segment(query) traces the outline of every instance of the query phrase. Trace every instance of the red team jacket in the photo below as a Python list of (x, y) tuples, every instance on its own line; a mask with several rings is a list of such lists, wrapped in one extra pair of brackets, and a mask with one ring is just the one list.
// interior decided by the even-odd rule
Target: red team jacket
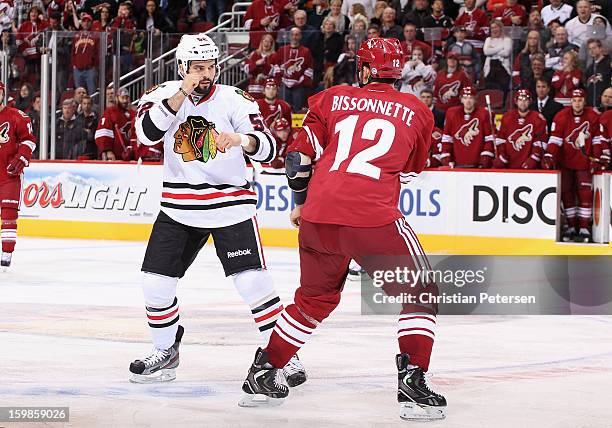
[(28, 151), (32, 152), (35, 148), (35, 138), (29, 116), (17, 109), (12, 107), (5, 107), (0, 113), (0, 183), (6, 180), (16, 179), (15, 177), (9, 176), (6, 170), (8, 165), (19, 152)]
[(583, 75), (581, 70), (577, 69), (570, 72), (559, 70), (555, 71), (551, 81), (552, 87), (554, 88), (556, 97), (570, 98), (571, 94), (574, 89), (582, 88), (582, 77)]
[(467, 34), (466, 41), (471, 43), (476, 49), (482, 50), (486, 38), (489, 30), (489, 20), (485, 12), (482, 9), (476, 8), (470, 12), (464, 11), (455, 21), (455, 26), (465, 26)]
[(516, 169), (523, 168), (524, 162), (531, 169), (540, 165), (544, 144), (548, 141), (547, 130), (547, 123), (545, 119), (539, 112), (533, 111), (529, 111), (525, 118), (521, 118), (517, 109), (507, 112), (502, 118), (501, 126), (495, 142), (497, 149), (497, 156), (504, 163), (506, 168)]
[(98, 66), (99, 60), (99, 38), (96, 33), (89, 31), (81, 30), (74, 36), (73, 41), (71, 55), (72, 66), (80, 70), (87, 70)]
[(270, 104), (264, 99), (258, 99), (257, 102), (259, 106), (260, 111), (268, 128), (270, 128), (274, 121), (281, 118), (285, 118), (291, 126), (292, 120), (292, 110), (290, 105), (286, 102), (284, 100), (276, 99), (274, 103)]
[(289, 45), (285, 45), (278, 50), (270, 60), (276, 66), (275, 77), (281, 76), (282, 83), (288, 88), (301, 87), (309, 88), (312, 84), (313, 72), (313, 60), (310, 50), (303, 46), (299, 46), (296, 50)]
[(598, 114), (591, 107), (585, 107), (583, 113), (579, 116), (574, 115), (571, 107), (566, 107), (558, 113), (554, 118), (551, 127), (551, 133), (547, 147), (547, 153), (552, 154), (554, 159), (564, 168), (574, 170), (586, 170), (590, 169), (590, 161), (588, 157), (600, 159), (602, 152), (601, 138)]
[(16, 44), (18, 48), (18, 52), (22, 54), (25, 59), (32, 60), (40, 59), (41, 54), (37, 47), (39, 43), (40, 39), (44, 38), (43, 30), (48, 27), (48, 22), (44, 20), (39, 20), (35, 23), (28, 20), (22, 23), (18, 29), (16, 37)]
[[(266, 33), (271, 33), (275, 41), (279, 29), (287, 27), (290, 23), (289, 19), (284, 11), (284, 7), (287, 3), (287, 0), (271, 1), (269, 5), (265, 0), (255, 0), (248, 8), (245, 14), (244, 19), (245, 25), (249, 31), (250, 37), (250, 45), (252, 49), (258, 49), (261, 38)], [(279, 23), (274, 29), (270, 26), (264, 27), (261, 24), (261, 20), (267, 16), (273, 17)]]
[(501, 20), (505, 26), (510, 26), (514, 25), (511, 20), (512, 17), (517, 16), (521, 17), (521, 21), (520, 25), (525, 25), (527, 21), (526, 18), (527, 17), (526, 10), (524, 6), (520, 4), (516, 4), (513, 6), (505, 6), (497, 9), (493, 16), (494, 19), (501, 19)]
[(95, 134), (95, 142), (98, 148), (99, 153), (112, 150), (118, 160), (131, 160), (132, 156), (132, 152), (130, 148), (130, 142), (132, 122), (134, 121), (135, 111), (131, 110), (124, 110), (116, 106), (111, 106), (105, 110)]
[[(288, 151), (298, 151), (311, 157), (317, 164), (308, 187), (308, 198), (301, 212), (302, 218), (308, 222), (362, 227), (376, 227), (390, 224), (403, 216), (398, 208), (400, 179), (408, 181), (422, 171), (428, 158), (434, 119), (430, 109), (413, 95), (396, 91), (389, 84), (371, 83), (362, 88), (347, 86), (334, 86), (309, 98), (309, 109), (295, 143)], [(355, 195), (359, 195), (361, 203), (355, 203)]]
[(482, 107), (476, 107), (474, 111), (470, 114), (465, 114), (463, 106), (457, 106), (449, 109), (446, 114), (445, 125), (443, 139), (443, 153), (441, 157), (443, 164), (448, 165), (448, 162), (455, 162), (456, 166), (470, 166), (475, 167), (485, 161), (491, 161), (494, 156), (493, 138), (488, 111)]
[(470, 86), (471, 84), (467, 76), (462, 69), (458, 69), (453, 74), (438, 73), (434, 83), (434, 96), (436, 109), (444, 111), (451, 107), (460, 105), (460, 91), (465, 86)]

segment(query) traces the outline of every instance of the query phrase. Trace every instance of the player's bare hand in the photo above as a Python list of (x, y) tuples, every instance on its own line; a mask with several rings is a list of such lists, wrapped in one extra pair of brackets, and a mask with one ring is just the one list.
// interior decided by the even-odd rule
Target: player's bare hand
[(202, 78), (199, 74), (192, 73), (188, 73), (183, 80), (181, 87), (187, 94), (191, 94), (199, 84)]
[(240, 146), (242, 141), (241, 134), (233, 133), (221, 132), (216, 139), (216, 144), (218, 149), (223, 152), (226, 151), (227, 148)]
[(301, 205), (296, 205), (296, 207), (291, 211), (290, 216), (290, 221), (293, 226), (297, 228), (299, 228), (301, 220)]

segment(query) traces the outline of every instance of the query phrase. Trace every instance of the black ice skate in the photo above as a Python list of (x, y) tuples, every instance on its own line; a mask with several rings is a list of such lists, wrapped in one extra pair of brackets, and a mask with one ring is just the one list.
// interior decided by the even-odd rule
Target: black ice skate
[(282, 369), (274, 368), (268, 361), (268, 354), (258, 347), (254, 361), (243, 384), (242, 389), (246, 394), (237, 404), (242, 407), (267, 407), (280, 405), (290, 392)]
[(0, 266), (4, 268), (7, 268), (11, 266), (12, 253), (4, 252), (3, 251), (0, 257)]
[(174, 380), (176, 377), (175, 369), (179, 366), (179, 347), (184, 331), (183, 327), (179, 325), (176, 335), (175, 342), (170, 348), (163, 350), (154, 348), (151, 354), (142, 360), (136, 360), (130, 364), (130, 381), (134, 383), (144, 383), (165, 382)]
[(576, 238), (575, 237), (575, 242), (582, 243), (588, 243), (592, 241), (591, 233), (590, 233), (589, 229), (585, 228), (580, 228), (580, 229)]
[(307, 375), (304, 367), (296, 354), (289, 361), (282, 370), (287, 382), (290, 387), (296, 387), (304, 383), (307, 379)]
[(410, 359), (408, 354), (397, 354), (396, 359), (398, 371), (398, 401), (400, 404), (400, 418), (413, 421), (421, 421), (440, 420), (445, 418), (446, 399), (441, 395), (434, 392), (430, 389), (425, 378), (425, 374), (421, 368), (410, 364)]
[(562, 241), (565, 242), (574, 242), (576, 238), (576, 231), (574, 227), (567, 227), (564, 231), (562, 235)]

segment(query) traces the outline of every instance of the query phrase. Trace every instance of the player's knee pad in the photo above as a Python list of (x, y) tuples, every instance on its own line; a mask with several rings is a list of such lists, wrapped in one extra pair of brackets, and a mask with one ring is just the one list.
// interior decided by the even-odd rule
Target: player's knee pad
[(176, 294), (178, 278), (175, 278), (147, 272), (143, 272), (142, 285), (146, 306), (151, 307), (167, 307), (173, 304)]
[(271, 298), (278, 297), (274, 287), (272, 278), (266, 270), (260, 269), (252, 269), (232, 275), (232, 279), (236, 289), (245, 302), (251, 306), (256, 306), (261, 303), (268, 301)]

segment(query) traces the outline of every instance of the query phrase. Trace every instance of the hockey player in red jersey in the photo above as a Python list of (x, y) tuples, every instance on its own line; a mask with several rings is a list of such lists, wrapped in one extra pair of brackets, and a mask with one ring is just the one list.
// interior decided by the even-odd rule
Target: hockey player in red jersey
[(443, 132), (440, 128), (434, 127), (432, 134), (430, 153), (426, 166), (428, 168), (436, 168), (441, 166), (442, 164), (440, 160), (443, 152), (443, 147), (442, 140)]
[(135, 111), (129, 108), (130, 104), (129, 94), (126, 89), (121, 88), (118, 92), (116, 99), (116, 105), (107, 108), (101, 118), (95, 134), (95, 140), (101, 159), (110, 161), (121, 160), (128, 161), (134, 159), (134, 154), (130, 142), (131, 127), (135, 116)]
[(548, 169), (555, 169), (558, 165), (561, 170), (561, 198), (567, 223), (564, 229), (562, 238), (564, 242), (589, 242), (591, 238), (590, 226), (592, 213), (592, 171), (602, 169), (602, 147), (598, 114), (590, 107), (585, 107), (586, 92), (582, 89), (575, 89), (571, 95), (571, 106), (565, 108), (555, 115), (551, 128), (551, 133), (543, 160), (543, 168)]
[[(362, 87), (334, 86), (309, 98), (309, 109), (296, 142), (289, 149), (286, 160), (286, 171), (297, 205), (291, 215), (292, 222), (299, 227), (299, 245), (301, 272), (300, 286), (296, 292), (294, 302), (282, 312), (266, 348), (258, 350), (242, 390), (248, 394), (238, 403), (242, 406), (256, 406), (263, 403), (254, 398), (258, 394), (268, 397), (264, 404), (269, 405), (288, 396), (288, 391), (279, 370), (297, 350), (306, 343), (317, 326), (326, 319), (339, 303), (350, 260), (354, 259), (372, 276), (380, 267), (368, 255), (381, 254), (402, 259), (412, 270), (429, 266), (418, 239), (398, 209), (400, 182), (410, 180), (423, 170), (427, 161), (434, 120), (430, 109), (412, 95), (396, 91), (392, 85), (400, 78), (405, 59), (398, 39), (373, 38), (363, 42), (357, 54), (359, 77)], [(398, 400), (400, 404), (400, 417), (411, 420), (443, 419), (446, 399), (428, 388), (424, 375), (428, 368), (435, 335), (437, 308), (433, 305), (416, 303), (404, 305), (399, 321), (398, 338), (400, 353), (396, 358), (398, 373)], [(423, 279), (415, 288), (400, 287), (404, 291), (414, 290), (418, 293), (438, 293), (435, 283)]]
[(470, 81), (466, 74), (459, 66), (459, 55), (455, 52), (451, 51), (447, 53), (446, 68), (438, 72), (434, 84), (434, 89), (435, 105), (436, 109), (446, 112), (449, 108), (460, 104), (460, 94), (463, 87), (470, 86)]
[(462, 168), (491, 168), (494, 156), (493, 138), (488, 109), (476, 106), (476, 90), (470, 86), (462, 88), (461, 95), (462, 106), (453, 107), (448, 110), (446, 114), (444, 133), (442, 140), (443, 146), (443, 152), (440, 156), (440, 160), (443, 166), (450, 166)]
[(282, 117), (274, 121), (275, 122), (269, 127), (276, 141), (276, 158), (269, 164), (274, 168), (284, 168), (286, 153), (287, 149), (295, 139), (297, 134), (292, 131), (290, 124), (286, 119)]
[(2, 248), (0, 259), (0, 266), (5, 267), (10, 266), (13, 251), (15, 247), (17, 235), (17, 220), (21, 197), (22, 171), (28, 166), (35, 147), (35, 140), (30, 119), (26, 114), (16, 108), (4, 106), (1, 102), (5, 95), (5, 85), (0, 81), (0, 216), (1, 222), (0, 237)]
[(271, 127), (274, 122), (279, 119), (282, 118), (286, 119), (289, 124), (291, 123), (291, 117), (292, 113), (291, 106), (285, 101), (278, 98), (278, 85), (274, 79), (267, 79), (265, 83), (264, 92), (264, 98), (257, 101), (261, 113), (267, 126)]
[(541, 161), (543, 146), (547, 141), (547, 126), (546, 119), (538, 112), (529, 109), (531, 101), (531, 95), (528, 89), (521, 89), (515, 92), (514, 101), (517, 108), (505, 113), (502, 118), (500, 129), (495, 142), (497, 155), (494, 164), (494, 168), (529, 169), (535, 169), (539, 168)]

